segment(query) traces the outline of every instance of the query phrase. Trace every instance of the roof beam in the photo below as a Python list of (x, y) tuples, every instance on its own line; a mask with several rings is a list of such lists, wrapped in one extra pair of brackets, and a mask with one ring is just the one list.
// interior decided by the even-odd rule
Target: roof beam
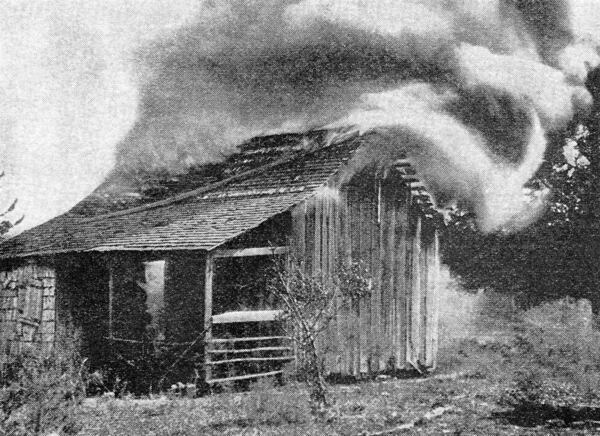
[(273, 255), (286, 254), (289, 250), (287, 246), (281, 246), (279, 247), (259, 247), (253, 248), (231, 249), (218, 249), (213, 252), (213, 257), (216, 258), (247, 257), (248, 256), (260, 256)]

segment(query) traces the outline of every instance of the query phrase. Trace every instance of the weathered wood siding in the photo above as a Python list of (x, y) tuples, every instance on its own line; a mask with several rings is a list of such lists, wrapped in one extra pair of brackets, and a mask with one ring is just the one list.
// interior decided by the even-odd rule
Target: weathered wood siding
[(20, 352), (26, 347), (37, 346), (46, 346), (53, 343), (55, 334), (55, 273), (52, 267), (31, 263), (7, 268), (0, 273), (0, 351), (0, 357), (3, 361)]
[(291, 248), (293, 257), (303, 262), (307, 271), (330, 281), (339, 262), (360, 261), (368, 268), (372, 283), (372, 294), (350, 309), (339, 305), (337, 314), (320, 346), (325, 352), (327, 369), (333, 373), (356, 376), (388, 370), (416, 367), (435, 367), (437, 328), (436, 282), (439, 265), (437, 233), (431, 219), (416, 204), (409, 187), (393, 169), (376, 177), (374, 172), (360, 174), (348, 183), (340, 186), (334, 180), (317, 195), (297, 206), (292, 212), (292, 227)]

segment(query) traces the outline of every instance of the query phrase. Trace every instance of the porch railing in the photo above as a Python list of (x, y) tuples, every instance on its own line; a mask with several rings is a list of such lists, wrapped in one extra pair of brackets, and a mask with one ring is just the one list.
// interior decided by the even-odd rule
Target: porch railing
[[(280, 375), (285, 371), (280, 367), (285, 363), (295, 361), (295, 351), (292, 339), (288, 336), (278, 336), (234, 337), (218, 337), (212, 336), (207, 339), (205, 361), (207, 378), (206, 383), (211, 384), (222, 383)], [(263, 310), (261, 311), (245, 311), (229, 312), (212, 316), (212, 325), (224, 325), (238, 323), (277, 322), (281, 316), (281, 310)], [(263, 364), (257, 372), (245, 373), (235, 366), (244, 365), (248, 366), (254, 364)], [(211, 377), (215, 373), (224, 373), (228, 376)]]

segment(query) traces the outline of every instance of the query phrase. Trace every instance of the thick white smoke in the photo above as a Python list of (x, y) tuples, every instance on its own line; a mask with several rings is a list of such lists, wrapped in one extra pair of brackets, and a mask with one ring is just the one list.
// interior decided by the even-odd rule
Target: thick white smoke
[(121, 168), (169, 165), (175, 171), (185, 163), (219, 159), (234, 144), (255, 134), (351, 125), (365, 131), (375, 128), (385, 133), (385, 140), (373, 145), (371, 156), (408, 153), (440, 203), (459, 201), (477, 211), (483, 229), (492, 230), (505, 224), (524, 225), (536, 216), (539, 206), (522, 202), (522, 187), (541, 164), (546, 146), (545, 132), (564, 127), (577, 111), (589, 106), (591, 99), (583, 84), (588, 71), (598, 65), (598, 29), (590, 24), (593, 2), (542, 1), (334, 0), (274, 1), (204, 3), (199, 21), (180, 32), (177, 37), (148, 49), (145, 59), (157, 76), (144, 92), (144, 114), (120, 149), (119, 161)]
[(535, 110), (531, 109), (530, 118), (531, 124), (529, 136), (524, 138), (527, 142), (526, 151), (518, 165), (511, 164), (493, 153), (485, 137), (479, 132), (470, 128), (444, 109), (459, 99), (457, 94), (449, 90), (435, 92), (429, 84), (417, 83), (406, 85), (390, 92), (365, 95), (361, 107), (335, 126), (353, 125), (364, 126), (368, 129), (379, 128), (385, 132), (380, 141), (372, 146), (370, 152), (358, 157), (363, 164), (378, 156), (385, 158), (406, 150), (419, 171), (419, 176), (428, 184), (431, 191), (437, 194), (438, 201), (449, 202), (458, 199), (475, 209), (484, 230), (492, 230), (510, 221), (513, 226), (528, 224), (538, 211), (523, 203), (522, 188), (541, 163), (546, 143), (539, 118)]
[[(138, 168), (166, 167), (176, 172), (191, 163), (221, 159), (241, 141), (257, 134), (306, 130), (317, 127), (355, 124), (361, 130), (379, 129), (396, 145), (374, 144), (373, 155), (408, 152), (440, 203), (458, 200), (477, 210), (483, 228), (491, 230), (509, 221), (524, 223), (535, 214), (521, 203), (521, 189), (540, 164), (544, 153), (546, 132), (563, 127), (575, 113), (591, 103), (583, 84), (588, 71), (598, 65), (599, 14), (593, 0), (370, 0), (209, 0), (197, 3), (197, 9), (183, 2), (177, 8), (170, 2), (157, 2), (141, 16), (152, 25), (149, 34), (129, 36), (132, 30), (142, 28), (135, 3), (107, 15), (99, 7), (83, 21), (88, 37), (103, 43), (81, 45), (90, 61), (82, 61), (84, 77), (100, 77), (99, 83), (73, 88), (78, 79), (65, 73), (48, 77), (65, 86), (57, 95), (75, 95), (74, 125), (111, 126), (106, 132), (86, 128), (74, 138), (60, 134), (54, 141), (85, 153), (82, 143), (104, 150), (108, 169), (111, 145), (133, 122), (133, 126), (117, 148), (117, 172), (123, 174)], [(90, 172), (76, 155), (67, 166), (83, 173)], [(162, 23), (170, 23), (181, 28), (170, 36)], [(63, 132), (58, 122), (52, 122), (50, 132)], [(69, 107), (60, 98), (48, 106)], [(35, 46), (38, 37), (20, 45)], [(59, 186), (49, 176), (47, 186)], [(70, 17), (70, 10), (63, 10), (61, 17)], [(32, 143), (41, 142), (39, 133)]]

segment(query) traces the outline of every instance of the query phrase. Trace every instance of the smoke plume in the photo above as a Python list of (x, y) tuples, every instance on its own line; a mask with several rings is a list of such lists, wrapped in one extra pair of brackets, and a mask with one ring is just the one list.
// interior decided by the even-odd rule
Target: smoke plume
[(598, 65), (598, 32), (592, 17), (597, 15), (591, 1), (376, 0), (232, 1), (204, 2), (197, 22), (181, 30), (176, 37), (148, 47), (143, 56), (154, 77), (144, 86), (140, 119), (118, 150), (120, 167), (170, 166), (175, 171), (188, 163), (219, 159), (242, 140), (258, 134), (352, 125), (363, 131), (377, 128), (382, 134), (382, 142), (373, 146), (370, 155), (408, 153), (440, 204), (457, 201), (477, 211), (483, 229), (491, 230), (510, 222), (514, 225), (527, 223), (537, 211), (522, 201), (522, 188), (543, 160), (547, 131), (563, 128), (577, 111), (584, 110), (592, 101), (583, 84), (588, 71)]
[[(87, 113), (95, 126), (110, 125), (111, 135), (96, 130), (82, 132), (72, 146), (83, 154), (82, 144), (109, 151), (108, 145), (130, 128), (116, 150), (117, 171), (164, 167), (177, 172), (192, 164), (222, 159), (242, 141), (258, 134), (308, 130), (319, 127), (354, 126), (362, 131), (377, 129), (385, 140), (373, 145), (372, 155), (395, 156), (407, 151), (440, 205), (457, 201), (477, 211), (483, 229), (492, 230), (509, 222), (520, 225), (535, 217), (536, 210), (522, 203), (522, 186), (540, 166), (546, 145), (546, 132), (564, 127), (576, 112), (586, 109), (592, 99), (583, 85), (588, 72), (599, 64), (598, 50), (600, 13), (592, 0), (206, 0), (186, 9), (172, 20), (179, 30), (148, 35), (117, 56), (125, 67), (105, 67), (102, 74), (92, 73), (84, 77), (107, 81), (100, 95), (90, 92)], [(103, 101), (116, 89), (127, 90), (108, 106)], [(149, 16), (162, 19), (158, 6)], [(125, 27), (107, 31), (112, 38)], [(93, 60), (100, 55), (86, 51)], [(167, 1), (162, 7), (172, 10)]]

